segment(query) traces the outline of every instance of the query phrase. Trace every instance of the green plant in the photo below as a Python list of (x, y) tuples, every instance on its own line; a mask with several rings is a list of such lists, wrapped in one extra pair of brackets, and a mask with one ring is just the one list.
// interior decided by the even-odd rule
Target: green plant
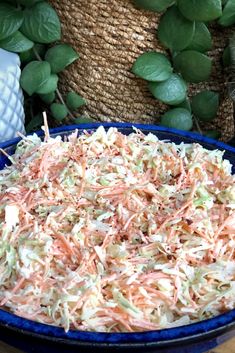
[[(167, 53), (163, 61), (155, 61), (160, 53), (154, 52), (142, 54), (135, 62), (132, 68), (132, 72), (139, 77), (149, 81), (148, 86), (154, 97), (162, 102), (171, 106), (170, 110), (163, 115), (161, 120), (161, 124), (171, 127), (179, 128), (185, 130), (189, 130), (193, 128), (192, 118), (197, 129), (201, 134), (204, 128), (199, 125), (212, 120), (216, 117), (219, 107), (219, 93), (210, 91), (202, 91), (190, 100), (187, 96), (187, 83), (197, 83), (208, 80), (211, 74), (213, 62), (206, 54), (212, 47), (212, 39), (211, 34), (208, 28), (208, 22), (216, 20), (220, 26), (225, 27), (235, 24), (235, 5), (234, 0), (178, 0), (173, 1), (165, 0), (157, 1), (133, 0), (136, 7), (163, 13), (158, 28), (157, 35), (159, 40), (166, 49)], [(223, 55), (223, 60), (224, 65), (230, 68), (232, 78), (229, 87), (231, 96), (235, 101), (235, 36), (230, 40), (230, 44), (226, 49)], [(211, 137), (218, 138), (220, 133), (211, 130), (203, 133)], [(165, 80), (159, 80), (158, 77), (165, 77)]]
[(181, 103), (186, 99), (187, 93), (187, 86), (185, 82), (180, 76), (176, 74), (172, 74), (169, 79), (163, 82), (158, 83), (156, 82), (150, 82), (149, 84), (149, 88), (154, 97), (169, 105), (177, 105)]
[(219, 106), (219, 94), (212, 91), (202, 91), (196, 95), (192, 98), (192, 103), (191, 103), (193, 115), (194, 114), (199, 120), (204, 121), (212, 121), (215, 117), (217, 113)]
[(235, 33), (230, 39), (228, 47), (225, 48), (223, 55), (223, 63), (225, 67), (229, 72), (229, 81), (228, 88), (229, 94), (232, 100), (235, 102)]
[(40, 126), (42, 119), (42, 112), (45, 104), (50, 106), (50, 110), (53, 118), (59, 123), (64, 120), (80, 122), (72, 113), (86, 103), (85, 100), (74, 92), (69, 92), (66, 98), (63, 97), (58, 88), (59, 73), (80, 57), (73, 48), (66, 44), (59, 44), (58, 42), (61, 38), (61, 26), (59, 18), (57, 14), (50, 4), (46, 1), (38, 0), (4, 0), (0, 5), (0, 48), (20, 54), (23, 69), (20, 82), (25, 94), (26, 109), (30, 112), (30, 117), (27, 122), (27, 130), (31, 130)]
[(162, 116), (161, 120), (161, 124), (168, 127), (175, 128), (183, 130), (187, 130), (186, 131), (191, 129), (193, 125), (191, 113), (187, 109), (183, 108), (175, 108), (168, 111)]

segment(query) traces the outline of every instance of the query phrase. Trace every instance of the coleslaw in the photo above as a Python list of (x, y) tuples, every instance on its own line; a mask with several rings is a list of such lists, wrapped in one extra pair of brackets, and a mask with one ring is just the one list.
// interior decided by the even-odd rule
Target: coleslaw
[(60, 137), (52, 138), (47, 134), (44, 142), (36, 134), (23, 138), (18, 144), (14, 155), (10, 157), (13, 163), (0, 172), (0, 307), (22, 317), (51, 325), (62, 326), (67, 331), (71, 329), (105, 332), (130, 332), (168, 328), (188, 324), (211, 317), (235, 308), (235, 178), (231, 172), (231, 164), (223, 158), (223, 152), (216, 150), (210, 151), (197, 144), (177, 144), (160, 140), (153, 134), (146, 135), (136, 129), (127, 137), (114, 128), (106, 130), (101, 126), (93, 134), (86, 131), (79, 135), (77, 130), (64, 140)]

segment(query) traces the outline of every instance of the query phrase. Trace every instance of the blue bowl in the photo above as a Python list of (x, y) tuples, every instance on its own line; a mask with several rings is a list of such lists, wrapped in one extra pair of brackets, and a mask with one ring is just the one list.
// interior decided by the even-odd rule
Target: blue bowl
[[(136, 352), (155, 353), (159, 352), (164, 353), (200, 353), (205, 352), (224, 342), (235, 335), (235, 310), (230, 311), (216, 317), (193, 324), (163, 330), (133, 333), (98, 333), (92, 332), (70, 331), (67, 333), (61, 328), (38, 323), (18, 317), (10, 313), (0, 310), (0, 340), (4, 341), (9, 344), (23, 350), (28, 353), (64, 353), (95, 352), (99, 353), (110, 352)], [(85, 124), (77, 126), (68, 126), (50, 130), (51, 136), (55, 136), (59, 135), (64, 136), (70, 133), (76, 128), (81, 131), (86, 130), (91, 131), (102, 125), (106, 128), (113, 127), (117, 127), (123, 134), (129, 134), (134, 126), (140, 129), (145, 133), (150, 132), (157, 135), (161, 140), (169, 140), (176, 143), (184, 142), (189, 143), (197, 142), (209, 150), (215, 149), (224, 150), (226, 159), (230, 160), (233, 166), (233, 173), (235, 173), (235, 148), (229, 146), (223, 143), (207, 138), (195, 133), (181, 131), (157, 126), (120, 123), (95, 123), (93, 124)], [(15, 146), (21, 139), (13, 139), (13, 140), (0, 144), (0, 148), (4, 149), (10, 154), (14, 153)], [(5, 156), (1, 154), (0, 159), (0, 170), (9, 162)], [(39, 132), (38, 135), (42, 136), (44, 132)]]

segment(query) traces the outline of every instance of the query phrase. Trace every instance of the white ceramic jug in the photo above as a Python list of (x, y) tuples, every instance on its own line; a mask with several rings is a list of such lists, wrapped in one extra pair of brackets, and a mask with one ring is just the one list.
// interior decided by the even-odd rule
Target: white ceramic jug
[(24, 124), (25, 120), (24, 107), (23, 105), (24, 101), (23, 93), (19, 82), (21, 73), (20, 66), (20, 60), (18, 55), (4, 50), (0, 48), (0, 142), (6, 141), (17, 136), (17, 132), (25, 133)]

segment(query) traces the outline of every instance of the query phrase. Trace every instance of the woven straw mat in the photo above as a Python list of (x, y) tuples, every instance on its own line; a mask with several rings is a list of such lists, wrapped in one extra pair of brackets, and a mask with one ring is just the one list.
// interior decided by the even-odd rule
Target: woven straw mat
[[(147, 83), (143, 80), (136, 78), (130, 71), (135, 59), (141, 54), (147, 51), (155, 50), (164, 52), (156, 37), (156, 29), (161, 15), (154, 13), (135, 9), (131, 0), (50, 0), (61, 18), (63, 29), (63, 41), (72, 45), (80, 53), (80, 59), (62, 74), (61, 87), (62, 93), (71, 90), (78, 92), (87, 100), (87, 104), (82, 113), (85, 116), (104, 121), (142, 122), (147, 124), (159, 122), (159, 115), (168, 108), (152, 97), (147, 88)], [(190, 85), (189, 91), (191, 96), (201, 89), (211, 89), (222, 93), (220, 110), (217, 118), (210, 127), (219, 129), (222, 133), (223, 139), (227, 140), (234, 135), (233, 103), (225, 97), (227, 92), (226, 75), (222, 70), (221, 57), (229, 35), (229, 30), (213, 29), (214, 50), (209, 54), (214, 60), (212, 77), (209, 82), (198, 85)]]

